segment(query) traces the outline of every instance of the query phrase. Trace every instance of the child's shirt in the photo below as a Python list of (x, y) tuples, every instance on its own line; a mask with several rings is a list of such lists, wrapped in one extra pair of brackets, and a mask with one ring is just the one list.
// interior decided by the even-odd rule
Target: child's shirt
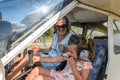
[[(66, 67), (61, 71), (59, 71), (51, 70), (51, 74), (49, 75), (53, 76), (56, 80), (75, 80), (74, 75), (70, 66), (71, 65), (67, 63)], [(93, 67), (92, 68), (92, 63), (90, 62), (82, 61), (78, 61), (80, 62), (76, 62), (77, 68), (77, 69), (79, 72), (83, 70), (84, 69), (92, 69)]]

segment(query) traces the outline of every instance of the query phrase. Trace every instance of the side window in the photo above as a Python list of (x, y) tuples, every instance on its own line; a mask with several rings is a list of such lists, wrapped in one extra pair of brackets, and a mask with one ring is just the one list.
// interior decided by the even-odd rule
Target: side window
[(120, 21), (114, 21), (114, 50), (115, 54), (120, 54)]
[[(81, 35), (82, 33), (82, 27), (78, 26), (71, 26), (71, 28), (72, 32), (77, 34), (77, 35)], [(76, 33), (76, 32), (77, 32), (78, 33)]]
[(38, 46), (42, 48), (45, 48), (46, 46), (46, 48), (51, 46), (53, 37), (54, 28), (52, 26), (50, 29), (45, 32), (42, 36), (37, 39), (29, 46), (28, 45), (28, 49), (30, 49), (34, 46)]

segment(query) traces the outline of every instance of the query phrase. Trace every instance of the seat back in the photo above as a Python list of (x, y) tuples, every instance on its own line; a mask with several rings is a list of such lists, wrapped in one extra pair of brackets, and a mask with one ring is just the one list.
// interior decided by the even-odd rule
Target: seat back
[[(105, 45), (101, 44), (96, 44), (95, 47), (95, 57), (92, 64), (93, 65), (93, 69), (90, 73), (88, 79), (89, 80), (104, 80), (102, 79), (105, 77), (101, 77), (100, 79), (98, 79), (98, 76), (102, 67), (104, 62), (105, 62), (107, 58), (106, 59), (107, 55), (107, 49)], [(105, 65), (104, 69), (107, 67)], [(105, 74), (105, 70), (104, 70), (104, 74), (103, 75)], [(107, 63), (106, 62), (106, 64), (107, 64)]]

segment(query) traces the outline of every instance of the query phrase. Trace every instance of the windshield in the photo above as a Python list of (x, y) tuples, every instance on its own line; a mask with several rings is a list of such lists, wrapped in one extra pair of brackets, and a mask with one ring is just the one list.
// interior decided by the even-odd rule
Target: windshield
[[(19, 0), (0, 0), (0, 38), (1, 36), (0, 41), (0, 55), (1, 53), (5, 53), (5, 51), (3, 52), (3, 44), (7, 50), (6, 46), (10, 45), (9, 48), (12, 44), (12, 47), (15, 47), (17, 45), (34, 31), (39, 27), (53, 16), (64, 7), (73, 0), (21, 0), (23, 1)], [(4, 38), (1, 38), (5, 35), (7, 36)], [(39, 26), (36, 25), (39, 23)], [(3, 43), (7, 43), (6, 45)], [(4, 25), (7, 24), (9, 25)], [(2, 27), (5, 26), (4, 28)], [(6, 31), (1, 31), (4, 30)], [(7, 35), (6, 34), (7, 31)], [(7, 28), (9, 29), (6, 29)]]

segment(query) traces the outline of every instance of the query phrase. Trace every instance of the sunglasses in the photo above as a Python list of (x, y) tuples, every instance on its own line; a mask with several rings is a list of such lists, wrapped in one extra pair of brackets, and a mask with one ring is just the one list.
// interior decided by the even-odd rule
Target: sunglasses
[(66, 27), (69, 25), (65, 24), (60, 26), (57, 25), (57, 29), (61, 30), (59, 29), (63, 28), (62, 29), (68, 28)]

